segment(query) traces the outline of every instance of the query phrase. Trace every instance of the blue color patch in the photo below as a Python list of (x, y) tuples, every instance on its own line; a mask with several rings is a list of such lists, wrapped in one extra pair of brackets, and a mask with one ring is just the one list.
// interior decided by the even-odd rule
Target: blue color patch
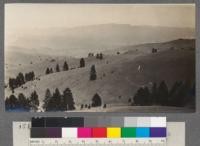
[(139, 128), (136, 128), (136, 137), (141, 137), (139, 138), (146, 137), (150, 137), (150, 128), (141, 127), (137, 127)]

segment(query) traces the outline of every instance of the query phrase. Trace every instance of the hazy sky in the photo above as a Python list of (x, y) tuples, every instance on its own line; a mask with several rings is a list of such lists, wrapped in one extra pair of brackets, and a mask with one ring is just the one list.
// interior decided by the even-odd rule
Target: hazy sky
[(36, 28), (62, 27), (73, 27), (83, 25), (103, 24), (110, 23), (126, 24), (137, 25), (149, 25), (158, 26), (181, 27), (195, 27), (195, 5), (191, 4), (185, 4), (181, 5), (175, 4), (156, 5), (148, 4), (102, 4), (6, 4), (5, 9), (5, 30), (13, 29)]

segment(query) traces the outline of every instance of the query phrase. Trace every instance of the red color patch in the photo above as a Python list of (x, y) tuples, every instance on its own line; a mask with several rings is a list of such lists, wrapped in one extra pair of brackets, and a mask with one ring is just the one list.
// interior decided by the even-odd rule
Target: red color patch
[(92, 137), (97, 138), (106, 138), (107, 136), (107, 128), (103, 128), (97, 127), (99, 128), (92, 128)]

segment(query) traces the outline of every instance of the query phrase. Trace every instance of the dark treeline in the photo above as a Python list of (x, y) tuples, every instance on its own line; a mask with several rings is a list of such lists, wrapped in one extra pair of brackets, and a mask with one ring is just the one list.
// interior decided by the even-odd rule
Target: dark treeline
[(101, 53), (97, 53), (96, 56), (96, 58), (102, 60), (103, 58), (103, 54)]
[(19, 93), (18, 97), (17, 97), (14, 95), (13, 94), (11, 95), (7, 98), (6, 98), (5, 102), (5, 106), (7, 110), (23, 110), (28, 111), (32, 110), (36, 111), (38, 109), (39, 103), (38, 95), (35, 90), (34, 92), (31, 93), (30, 97), (27, 98), (23, 93)]
[(94, 53), (88, 53), (88, 57), (93, 57), (94, 55)]
[(157, 53), (158, 49), (152, 48), (152, 53)]
[(48, 74), (49, 74), (53, 73), (53, 69), (51, 68), (47, 68), (45, 73)]
[[(56, 88), (53, 94), (52, 95), (49, 89), (46, 90), (45, 97), (44, 101), (43, 108), (45, 111), (62, 111), (75, 110), (75, 104), (73, 96), (71, 90), (68, 88), (65, 89), (62, 94), (60, 93), (59, 89)], [(84, 107), (89, 109), (93, 107), (97, 107), (102, 106), (102, 100), (100, 96), (96, 93), (93, 97), (92, 99), (92, 103), (91, 105), (89, 104), (81, 105), (81, 109), (85, 108)], [(104, 104), (104, 108), (106, 108), (106, 104)]]
[(97, 53), (96, 56), (93, 54), (95, 53), (88, 53), (88, 57), (95, 57), (93, 56), (97, 57), (95, 58), (98, 59), (102, 60), (103, 58), (103, 54), (101, 53)]
[[(195, 84), (191, 85), (190, 83), (186, 82), (175, 82), (171, 88), (169, 89), (165, 82), (163, 80), (158, 86), (155, 82), (149, 90), (149, 87), (143, 87), (139, 88), (133, 98), (133, 100), (129, 99), (128, 102), (131, 103), (132, 101), (132, 105), (143, 106), (161, 105), (162, 106), (172, 106), (179, 107), (190, 106), (193, 108), (195, 105)], [(75, 110), (75, 104), (72, 92), (71, 92), (70, 88), (66, 88), (61, 94), (58, 88), (57, 87), (53, 93), (48, 89), (46, 91), (43, 106), (44, 111), (64, 111)], [(39, 102), (38, 95), (36, 91), (35, 91), (31, 93), (30, 97), (26, 97), (21, 92), (17, 97), (13, 94), (5, 100), (6, 109), (9, 110), (15, 110), (17, 109), (30, 111), (31, 110), (37, 111), (38, 110)], [(92, 97), (91, 102), (91, 104), (83, 104), (81, 105), (81, 109), (86, 108), (98, 107), (103, 106), (101, 107), (106, 108), (106, 104), (103, 105), (102, 99), (98, 93), (97, 93)]]
[(133, 101), (134, 101), (133, 105), (146, 106), (154, 105), (171, 106), (182, 107), (195, 104), (195, 85), (192, 85), (188, 82), (181, 82), (183, 81), (178, 82), (178, 81), (174, 83), (170, 90), (164, 81), (162, 81), (158, 86), (155, 82), (153, 85), (151, 89), (150, 89), (147, 87), (142, 87), (138, 89), (134, 97), (133, 96)]
[[(66, 60), (63, 65), (62, 70), (60, 68), (59, 64), (56, 64), (55, 68), (55, 72), (66, 71), (70, 70), (69, 69), (69, 66)], [(85, 67), (85, 61), (83, 57), (82, 59), (81, 57), (79, 66), (80, 68)], [(45, 73), (45, 74), (49, 74), (54, 73), (53, 69), (49, 67), (47, 67)]]
[(75, 103), (73, 97), (73, 96), (70, 89), (68, 88), (66, 88), (63, 92), (63, 94), (61, 94), (58, 88), (56, 88), (54, 93), (52, 95), (49, 89), (46, 90), (45, 97), (44, 101), (43, 108), (45, 111), (61, 111), (74, 110), (75, 108)]
[[(89, 77), (90, 75), (89, 79), (92, 81), (97, 79), (97, 75), (95, 67), (95, 65), (92, 65), (90, 70), (90, 74)], [(85, 62), (84, 58), (81, 58), (80, 61), (80, 66), (78, 67), (82, 68), (85, 67)], [(68, 71), (69, 69), (69, 67), (66, 61), (65, 60), (63, 67), (63, 71)], [(52, 68), (47, 68), (45, 74), (49, 74), (53, 73), (53, 72)], [(60, 72), (60, 68), (58, 64), (56, 66), (56, 72)]]
[(95, 53), (88, 53), (88, 57), (95, 57), (93, 56), (97, 57), (95, 58), (98, 59), (102, 60), (103, 58), (103, 54), (102, 53), (98, 53), (95, 55), (93, 54)]
[(9, 84), (8, 82), (9, 86), (9, 87), (13, 92), (15, 88), (19, 87), (29, 81), (31, 81), (35, 79), (35, 75), (33, 71), (31, 72), (27, 73), (26, 72), (24, 76), (24, 74), (20, 72), (17, 76), (16, 78), (9, 78)]
[[(45, 96), (42, 107), (43, 107), (44, 111), (64, 111), (75, 110), (75, 104), (73, 96), (71, 90), (68, 88), (65, 89), (62, 94), (60, 92), (58, 88), (57, 87), (53, 93), (48, 89), (46, 91)], [(23, 93), (19, 93), (18, 97), (17, 97), (13, 94), (6, 98), (5, 103), (6, 110), (10, 110), (29, 111), (37, 111), (39, 106), (39, 102), (38, 95), (36, 91), (35, 91), (31, 93), (30, 97), (27, 98)], [(91, 100), (91, 104), (85, 104), (85, 108), (88, 108), (89, 109), (93, 107), (97, 107), (102, 106), (102, 100), (100, 96), (96, 93)], [(81, 106), (81, 109), (83, 109), (84, 107), (83, 103)], [(104, 103), (103, 108), (106, 108), (106, 104), (105, 105)]]

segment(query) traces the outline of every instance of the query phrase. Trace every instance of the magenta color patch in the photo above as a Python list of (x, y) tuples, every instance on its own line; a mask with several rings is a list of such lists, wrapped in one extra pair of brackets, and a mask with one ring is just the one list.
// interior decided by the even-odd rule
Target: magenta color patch
[(78, 138), (91, 138), (92, 136), (92, 129), (90, 128), (78, 128)]

